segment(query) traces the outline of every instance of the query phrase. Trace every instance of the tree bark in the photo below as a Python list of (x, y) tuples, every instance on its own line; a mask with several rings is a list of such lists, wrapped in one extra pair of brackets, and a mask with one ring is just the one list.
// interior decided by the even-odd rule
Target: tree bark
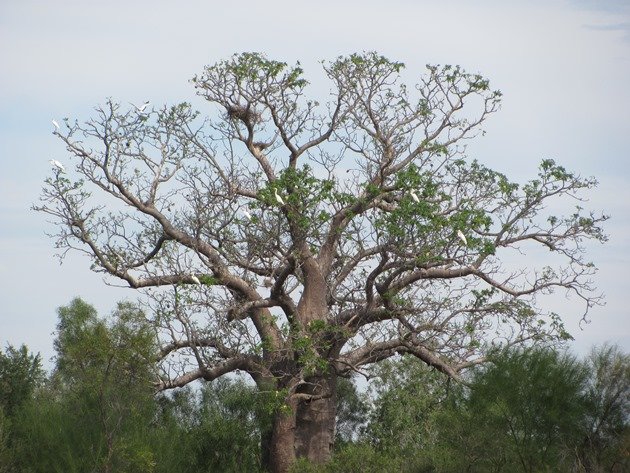
[(263, 454), (263, 458), (268, 455), (266, 466), (271, 473), (287, 473), (296, 460), (295, 446), (295, 428), (296, 416), (295, 418), (296, 403), (292, 403), (288, 408), (279, 409), (274, 418), (270, 437), (268, 437), (269, 445), (262, 447), (269, 453)]
[(334, 441), (336, 413), (336, 379), (335, 374), (308, 380), (308, 384), (296, 394), (301, 395), (316, 396), (313, 400), (295, 400), (277, 412), (274, 419), (271, 432), (263, 437), (262, 453), (263, 463), (271, 473), (287, 473), (298, 458), (305, 458), (315, 464), (323, 464), (330, 460)]
[(297, 457), (304, 457), (316, 464), (323, 464), (330, 460), (334, 441), (336, 414), (336, 375), (325, 376), (309, 381), (314, 384), (307, 385), (306, 392), (311, 395), (324, 397), (318, 399), (300, 402), (297, 407), (295, 437), (295, 447)]
[[(297, 385), (297, 390), (290, 395), (290, 401), (275, 416), (269, 449), (269, 468), (272, 473), (286, 473), (298, 458), (305, 458), (315, 464), (322, 464), (330, 461), (334, 437), (336, 414), (336, 373), (317, 373)], [(306, 257), (302, 265), (305, 274), (304, 291), (297, 306), (297, 316), (301, 330), (300, 335), (307, 336), (312, 322), (319, 320), (327, 320), (328, 310), (326, 298), (327, 290), (326, 281), (319, 267), (312, 257)], [(300, 370), (300, 366), (275, 366), (272, 371), (281, 374), (291, 373), (291, 379), (297, 382)], [(317, 354), (327, 360), (328, 355)]]

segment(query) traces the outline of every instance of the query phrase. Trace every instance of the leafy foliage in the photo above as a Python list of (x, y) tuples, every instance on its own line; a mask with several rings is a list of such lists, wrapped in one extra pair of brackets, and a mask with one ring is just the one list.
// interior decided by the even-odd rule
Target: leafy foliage
[(25, 404), (28, 404), (34, 393), (42, 384), (44, 380), (44, 372), (41, 366), (41, 360), (39, 354), (35, 355), (29, 352), (26, 346), (22, 345), (18, 348), (8, 345), (4, 352), (0, 351), (0, 473), (13, 473), (12, 467), (15, 454), (14, 426), (16, 417)]
[(630, 448), (630, 355), (622, 351), (619, 346), (605, 345), (594, 349), (585, 362), (590, 373), (586, 392), (590, 407), (586, 421), (586, 430), (582, 444), (577, 448), (576, 465), (587, 471), (618, 471), (630, 469), (630, 461), (628, 453)]
[(0, 410), (8, 417), (12, 416), (22, 403), (29, 399), (35, 390), (43, 381), (44, 375), (39, 354), (35, 355), (28, 352), (28, 348), (23, 344), (18, 348), (8, 345), (4, 352), (0, 351)]
[(335, 441), (338, 449), (344, 445), (352, 443), (358, 439), (362, 429), (367, 420), (369, 409), (369, 404), (358, 391), (352, 379), (340, 378), (337, 385), (336, 430), (336, 437)]
[[(627, 455), (630, 421), (630, 358), (618, 346), (597, 347), (583, 362), (557, 349), (537, 347), (493, 351), (488, 364), (471, 369), (462, 385), (410, 356), (389, 359), (371, 369), (370, 392), (360, 392), (351, 380), (341, 379), (337, 393), (337, 447), (330, 462), (318, 466), (302, 458), (291, 470), (315, 473), (353, 472), (444, 473), (467, 471), (603, 471), (622, 472), (629, 466)], [(9, 410), (0, 409), (0, 472), (127, 472), (168, 473), (265, 471), (261, 439), (268, 434), (276, 411), (283, 405), (284, 395), (274, 391), (264, 392), (238, 378), (222, 378), (195, 388), (189, 387), (155, 395), (151, 382), (155, 374), (155, 332), (136, 305), (121, 302), (110, 320), (100, 319), (91, 305), (77, 299), (59, 310), (56, 368), (50, 378), (44, 381), (38, 357), (29, 353), (26, 347), (5, 350), (2, 377), (12, 379), (11, 388), (23, 386), (24, 397)], [(2, 399), (15, 399), (16, 391)]]
[[(81, 472), (86, 471), (152, 471), (154, 458), (148, 447), (146, 429), (142, 423), (153, 415), (153, 389), (152, 385), (156, 343), (154, 330), (145, 323), (143, 313), (131, 303), (120, 303), (113, 315), (113, 321), (109, 323), (98, 318), (94, 308), (79, 299), (74, 299), (68, 306), (60, 308), (57, 338), (54, 343), (57, 354), (55, 370), (47, 386), (38, 393), (19, 415), (16, 425), (16, 436), (22, 439), (18, 448), (18, 464), (27, 465), (35, 471)], [(35, 449), (28, 443), (31, 438), (45, 439), (45, 447)]]
[(471, 384), (471, 392), (460, 401), (455, 400), (454, 407), (443, 413), (441, 433), (444, 439), (441, 458), (453, 472), (466, 465), (471, 465), (483, 471), (541, 471), (545, 469), (560, 470), (569, 467), (564, 461), (567, 445), (577, 445), (581, 439), (583, 421), (590, 407), (583, 391), (589, 374), (587, 368), (570, 356), (546, 349), (520, 350), (495, 355), (490, 366), (476, 375)]
[(378, 371), (377, 395), (363, 441), (370, 442), (361, 448), (378, 452), (386, 457), (406, 459), (406, 466), (399, 471), (427, 471), (444, 472), (477, 471), (488, 472), (511, 471), (625, 471), (628, 465), (626, 456), (630, 418), (627, 413), (630, 408), (628, 373), (630, 361), (617, 347), (605, 346), (595, 350), (585, 361), (579, 361), (566, 353), (547, 348), (514, 349), (494, 352), (490, 364), (471, 371), (466, 385), (450, 385), (443, 376), (428, 370), (412, 360), (406, 359), (383, 365)]
[(221, 379), (204, 385), (198, 392), (188, 389), (175, 392), (173, 396), (163, 396), (159, 399), (160, 411), (157, 423), (158, 428), (166, 428), (165, 433), (171, 430), (171, 435), (161, 435), (165, 442), (172, 443), (172, 432), (177, 433), (176, 449), (181, 451), (172, 453), (177, 462), (167, 459), (160, 461), (162, 465), (160, 471), (170, 471), (165, 465), (170, 464), (179, 471), (202, 472), (222, 471), (227, 472), (259, 471), (261, 467), (261, 432), (265, 427), (269, 414), (265, 411), (264, 404), (253, 388), (241, 382)]

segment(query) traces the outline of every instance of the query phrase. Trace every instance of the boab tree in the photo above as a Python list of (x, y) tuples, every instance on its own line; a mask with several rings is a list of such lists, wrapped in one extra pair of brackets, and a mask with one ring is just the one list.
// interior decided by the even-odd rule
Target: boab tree
[[(503, 175), (465, 158), (465, 141), (479, 133), (482, 122), (500, 107), (500, 92), (490, 90), (488, 80), (455, 67), (430, 67), (414, 89), (407, 89), (400, 78), (403, 65), (369, 53), (340, 58), (322, 66), (332, 85), (329, 100), (323, 105), (304, 96), (308, 85), (301, 68), (253, 54), (240, 54), (208, 68), (193, 80), (197, 93), (213, 106), (209, 117), (203, 120), (186, 104), (163, 108), (127, 107), (109, 100), (86, 124), (68, 121), (54, 132), (65, 144), (73, 170), (55, 167), (36, 209), (55, 217), (58, 248), (86, 252), (93, 261), (92, 268), (145, 293), (152, 307), (153, 321), (162, 339), (160, 390), (239, 371), (249, 374), (261, 391), (278, 402), (272, 426), (263, 441), (272, 471), (284, 471), (300, 456), (322, 463), (329, 458), (334, 435), (336, 380), (396, 354), (409, 354), (456, 379), (463, 369), (482, 360), (488, 346), (567, 337), (558, 317), (536, 307), (536, 297), (562, 288), (584, 300), (586, 310), (598, 301), (588, 280), (594, 269), (583, 257), (584, 241), (605, 239), (600, 226), (605, 217), (576, 211), (567, 218), (542, 214), (548, 201), (577, 194), (596, 185), (594, 179), (584, 179), (547, 160), (542, 162), (538, 178), (522, 186), (511, 182)], [(555, 255), (548, 267), (534, 267), (531, 260), (519, 263), (512, 256), (535, 250), (538, 245)]]

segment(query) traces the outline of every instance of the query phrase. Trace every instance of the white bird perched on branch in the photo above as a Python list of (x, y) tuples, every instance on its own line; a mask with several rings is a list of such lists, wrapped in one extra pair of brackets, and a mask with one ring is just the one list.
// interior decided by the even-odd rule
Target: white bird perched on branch
[(63, 172), (65, 172), (65, 169), (63, 165), (58, 161), (54, 159), (52, 159), (48, 161), (53, 167), (58, 169)]
[(419, 203), (420, 201), (419, 197), (417, 195), (414, 190), (411, 190), (410, 193), (413, 199), (416, 203)]
[(461, 230), (458, 229), (457, 232), (457, 236), (467, 247), (467, 241), (466, 237)]
[(137, 110), (141, 114), (150, 103), (150, 101), (146, 101), (140, 106), (130, 102), (130, 104), (134, 106)]
[(246, 210), (242, 210), (243, 216), (244, 214), (246, 218), (250, 221), (252, 220), (252, 215)]
[(199, 285), (201, 285), (201, 282), (197, 276), (193, 275), (191, 275), (191, 278), (193, 282)]
[(277, 202), (281, 205), (285, 205), (285, 203), (281, 196), (278, 193), (277, 189), (274, 189), (275, 197)]
[(52, 122), (52, 123), (55, 127), (58, 132), (60, 129), (60, 127), (57, 121), (53, 119)]

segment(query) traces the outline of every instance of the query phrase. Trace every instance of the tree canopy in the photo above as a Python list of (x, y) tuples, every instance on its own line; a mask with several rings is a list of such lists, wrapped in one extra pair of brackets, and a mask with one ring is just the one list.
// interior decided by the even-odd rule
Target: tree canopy
[[(261, 391), (275, 393), (282, 405), (270, 433), (270, 460), (276, 471), (285, 471), (298, 455), (321, 461), (328, 459), (333, 436), (336, 377), (364, 371), (366, 366), (398, 354), (409, 354), (456, 379), (462, 370), (484, 360), (487, 349), (526, 342), (569, 338), (558, 316), (537, 305), (538, 297), (560, 289), (583, 299), (586, 311), (600, 299), (589, 281), (595, 267), (584, 257), (585, 241), (606, 239), (600, 224), (607, 218), (576, 207), (565, 216), (547, 214), (547, 206), (568, 196), (580, 199), (597, 181), (574, 174), (550, 159), (542, 160), (537, 178), (521, 185), (465, 156), (466, 141), (480, 134), (483, 122), (500, 107), (501, 93), (491, 89), (488, 80), (453, 66), (430, 66), (414, 87), (407, 87), (400, 76), (404, 65), (373, 53), (355, 54), (322, 64), (331, 89), (328, 98), (310, 98), (301, 66), (275, 61), (256, 53), (242, 53), (208, 67), (191, 82), (211, 107), (205, 119), (187, 103), (162, 108), (128, 107), (110, 99), (85, 123), (66, 119), (55, 135), (64, 142), (72, 167), (54, 169), (36, 209), (54, 217), (57, 243), (62, 255), (71, 250), (87, 253), (94, 269), (127, 286), (142, 291), (151, 307), (152, 324), (161, 334), (159, 390), (180, 387), (197, 379), (212, 380), (232, 371), (248, 372)], [(550, 250), (549, 266), (533, 267), (531, 259), (515, 263), (513, 257), (539, 248)]]

